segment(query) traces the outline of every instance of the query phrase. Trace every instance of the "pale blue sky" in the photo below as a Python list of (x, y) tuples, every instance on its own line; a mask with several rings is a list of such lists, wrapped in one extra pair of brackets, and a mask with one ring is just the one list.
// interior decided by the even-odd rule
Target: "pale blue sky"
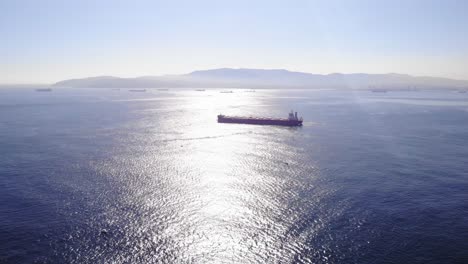
[(57, 0), (0, 0), (0, 83), (48, 83), (70, 78), (103, 75), (112, 75), (124, 77), (185, 73), (194, 70), (224, 67), (267, 68), (279, 68), (316, 73), (351, 72), (383, 73), (392, 72), (468, 79), (468, 1), (460, 0), (402, 0), (396, 1), (358, 0), (262, 1), (179, 1)]

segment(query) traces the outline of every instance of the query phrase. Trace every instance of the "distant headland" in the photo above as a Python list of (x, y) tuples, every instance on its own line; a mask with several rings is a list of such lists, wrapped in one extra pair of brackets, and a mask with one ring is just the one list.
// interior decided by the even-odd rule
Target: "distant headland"
[(187, 74), (175, 75), (149, 76), (130, 78), (122, 78), (111, 76), (104, 76), (65, 80), (53, 84), (54, 87), (89, 88), (180, 88), (188, 87), (195, 88), (201, 87), (206, 88), (300, 88), (338, 88), (367, 89), (371, 88), (398, 89), (439, 88), (464, 89), (468, 88), (468, 81), (434, 77), (420, 77), (403, 74), (390, 73), (386, 74), (370, 74), (362, 73), (344, 74), (340, 73), (324, 74), (316, 74), (290, 71), (282, 69), (251, 69), (241, 68), (237, 69), (229, 68), (216, 69), (195, 71)]

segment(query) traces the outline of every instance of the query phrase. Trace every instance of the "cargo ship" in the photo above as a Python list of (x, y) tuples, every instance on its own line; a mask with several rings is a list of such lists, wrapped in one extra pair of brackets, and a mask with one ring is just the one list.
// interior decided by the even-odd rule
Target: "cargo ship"
[(131, 90), (127, 90), (130, 92), (146, 92), (146, 89), (129, 89)]
[(383, 89), (372, 89), (371, 92), (378, 93), (387, 93), (387, 90)]
[(218, 115), (218, 123), (233, 123), (242, 124), (265, 125), (289, 126), (302, 126), (303, 121), (302, 117), (298, 119), (297, 112), (290, 111), (288, 118), (281, 118), (259, 117), (251, 117), (227, 116), (222, 114)]
[(39, 88), (34, 91), (38, 92), (50, 92), (53, 90), (50, 88)]

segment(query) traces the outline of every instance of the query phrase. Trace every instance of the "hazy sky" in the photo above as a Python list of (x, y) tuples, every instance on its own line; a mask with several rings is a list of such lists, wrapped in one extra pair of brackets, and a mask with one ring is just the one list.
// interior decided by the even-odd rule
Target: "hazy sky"
[(227, 1), (176, 1), (60, 0), (0, 0), (0, 83), (48, 83), (70, 78), (103, 75), (112, 75), (126, 77), (180, 73), (185, 73), (193, 70), (223, 67), (278, 68), (316, 73), (351, 72), (385, 73), (392, 72), (468, 79), (468, 1), (462, 0), (416, 0), (386, 1), (370, 0), (354, 1), (350, 0), (336, 1), (325, 0), (295, 1), (243, 1), (239, 0)]

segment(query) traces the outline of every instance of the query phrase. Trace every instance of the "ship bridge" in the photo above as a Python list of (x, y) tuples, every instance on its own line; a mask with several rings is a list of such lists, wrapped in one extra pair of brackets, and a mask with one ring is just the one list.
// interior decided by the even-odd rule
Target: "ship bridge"
[(295, 121), (302, 121), (302, 117), (300, 118), (299, 119), (296, 111), (295, 113), (292, 109), (290, 113), (289, 112), (288, 120)]

